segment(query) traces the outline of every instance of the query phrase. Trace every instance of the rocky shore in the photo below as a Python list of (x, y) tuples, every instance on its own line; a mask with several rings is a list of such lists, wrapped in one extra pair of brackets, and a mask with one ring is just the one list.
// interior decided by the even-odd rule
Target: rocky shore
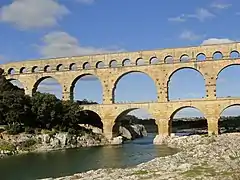
[[(198, 135), (178, 137), (170, 137), (162, 141), (170, 147), (178, 148), (179, 152), (173, 155), (169, 156), (156, 158), (149, 162), (140, 164), (134, 168), (118, 169), (104, 169), (94, 170), (83, 173), (76, 174), (72, 176), (57, 178), (55, 180), (94, 180), (132, 180), (140, 179), (157, 180), (155, 179), (164, 180), (166, 179), (171, 180), (210, 180), (240, 180), (240, 133), (234, 133), (230, 134), (224, 134), (217, 136), (213, 136), (209, 137), (205, 135)], [(53, 179), (52, 177), (47, 179)]]

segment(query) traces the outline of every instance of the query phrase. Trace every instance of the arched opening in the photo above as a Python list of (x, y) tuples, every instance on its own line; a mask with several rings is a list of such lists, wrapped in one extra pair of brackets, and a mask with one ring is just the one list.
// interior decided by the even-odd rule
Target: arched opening
[(105, 65), (102, 61), (99, 61), (98, 63), (97, 61), (96, 68), (104, 68), (105, 66)]
[(157, 89), (154, 82), (150, 76), (142, 72), (130, 71), (132, 72), (129, 72), (125, 73), (118, 78), (114, 85), (113, 93), (113, 97), (112, 98), (114, 103), (121, 103), (142, 102), (153, 102), (157, 101)]
[(205, 61), (206, 59), (206, 55), (203, 53), (199, 53), (196, 58), (197, 61)]
[(26, 67), (22, 67), (20, 70), (20, 74), (24, 73), (28, 72), (27, 71)]
[(136, 61), (136, 65), (138, 66), (145, 65), (145, 61), (141, 58), (138, 58)]
[(109, 67), (115, 68), (118, 67), (118, 64), (116, 60), (111, 60), (109, 64)]
[(32, 69), (32, 73), (40, 72), (39, 71), (38, 66), (34, 66)]
[(77, 65), (75, 63), (71, 63), (69, 66), (69, 70), (74, 71), (78, 70), (77, 69)]
[(90, 69), (91, 67), (89, 62), (85, 62), (83, 65), (83, 69)]
[(15, 74), (15, 69), (13, 68), (9, 68), (8, 70), (8, 74), (11, 75)]
[(237, 51), (232, 51), (230, 54), (230, 58), (232, 59), (236, 59), (239, 58), (239, 52)]
[(192, 99), (198, 99), (206, 97), (205, 82), (203, 75), (197, 70), (189, 67), (185, 67), (187, 68), (182, 68), (178, 69), (171, 74), (169, 78), (168, 85), (168, 100), (173, 100)]
[(239, 81), (240, 73), (240, 64), (232, 64), (234, 65), (227, 66), (222, 69), (219, 73), (217, 77), (216, 88), (216, 96), (219, 97), (240, 97), (240, 85)]
[(56, 70), (59, 71), (63, 71), (64, 69), (64, 68), (63, 64), (59, 64), (59, 66), (58, 64)]
[(164, 60), (165, 63), (174, 63), (174, 58), (173, 57), (169, 55), (170, 56), (166, 56)]
[(124, 59), (122, 62), (122, 66), (131, 66), (131, 62), (130, 59)]
[(188, 55), (185, 54), (180, 57), (180, 62), (188, 62), (190, 59)]
[(223, 54), (219, 51), (215, 52), (213, 55), (213, 59), (216, 60), (223, 59)]
[(96, 133), (102, 133), (103, 131), (103, 125), (101, 117), (96, 113), (90, 110), (83, 110), (84, 114), (81, 120), (81, 124), (79, 124), (79, 126), (84, 128), (89, 129)]
[(46, 93), (54, 95), (59, 99), (62, 99), (62, 87), (60, 83), (54, 78), (50, 76), (45, 76), (47, 77), (43, 77), (38, 80), (34, 85), (32, 92), (34, 94), (35, 92)]
[(152, 64), (159, 64), (160, 61), (159, 60), (157, 57), (153, 57), (151, 58), (149, 63)]
[(171, 132), (175, 134), (177, 136), (187, 135), (202, 134), (207, 134), (208, 132), (208, 128), (207, 121), (201, 111), (194, 107), (190, 107), (186, 106), (188, 107), (182, 107), (178, 109), (171, 115), (170, 122), (170, 126)]
[(94, 104), (99, 103), (97, 104), (102, 104), (103, 100), (103, 93), (102, 84), (99, 78), (94, 75), (90, 74), (83, 74), (74, 79), (74, 80), (72, 83), (70, 91), (71, 93), (71, 99), (78, 102), (78, 103), (83, 104), (93, 103)]
[(7, 80), (10, 82), (15, 86), (16, 86), (21, 89), (24, 89), (24, 85), (17, 79), (11, 79)]
[(149, 139), (149, 143), (151, 144), (153, 143), (153, 139), (157, 133), (158, 129), (156, 124), (155, 123), (155, 119), (144, 109), (133, 108), (124, 111), (115, 119), (115, 123), (112, 130), (113, 134), (113, 137), (123, 136), (123, 140), (132, 140), (138, 138), (146, 137), (146, 136), (150, 137)]
[(227, 133), (240, 132), (240, 104), (236, 104), (226, 107), (221, 114), (219, 122), (219, 132), (222, 133)]
[(51, 71), (51, 67), (48, 65), (47, 64), (44, 68), (44, 72), (50, 72)]

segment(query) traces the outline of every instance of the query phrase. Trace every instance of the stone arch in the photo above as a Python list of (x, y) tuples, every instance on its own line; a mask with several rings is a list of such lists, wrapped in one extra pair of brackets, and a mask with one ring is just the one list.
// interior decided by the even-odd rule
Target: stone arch
[(122, 62), (122, 66), (131, 66), (131, 60), (127, 58), (128, 59), (124, 59)]
[[(152, 82), (150, 83), (152, 84), (146, 87), (149, 88), (149, 86), (152, 87), (154, 87), (154, 91), (156, 92), (154, 92), (156, 95), (156, 97), (153, 98), (155, 99), (150, 101), (157, 101), (157, 90), (157, 86), (154, 80), (155, 79), (151, 77), (147, 72), (134, 70), (135, 71), (130, 71), (122, 73), (122, 74), (117, 77), (114, 83), (114, 86), (112, 90), (112, 100), (114, 104), (116, 102), (115, 98), (117, 86), (119, 82), (123, 77), (133, 73), (139, 73), (145, 75), (148, 80), (146, 80)], [(134, 81), (137, 82), (141, 82), (139, 81)], [(143, 88), (140, 89), (143, 90)], [(148, 93), (151, 94), (153, 93)], [(135, 102), (137, 102), (136, 100)], [(149, 103), (149, 100), (148, 101)]]
[(219, 126), (219, 133), (227, 133), (240, 132), (240, 103), (233, 103), (235, 104), (228, 105), (224, 107), (221, 110), (221, 112), (219, 116), (220, 117), (218, 122)]
[(9, 75), (12, 75), (16, 73), (14, 68), (9, 68), (7, 72), (8, 72)]
[(56, 68), (57, 71), (63, 71), (64, 69), (64, 68), (63, 64), (58, 64)]
[(136, 61), (136, 65), (138, 66), (145, 65), (145, 62), (143, 58), (138, 58)]
[[(32, 90), (32, 94), (36, 93), (38, 89), (40, 84), (45, 80), (50, 79), (52, 79), (56, 84), (52, 85), (50, 83), (44, 86), (46, 87), (42, 88), (47, 91), (51, 91), (53, 89), (48, 89), (47, 90), (48, 86), (53, 86), (57, 84), (59, 86), (61, 87), (61, 88), (57, 87), (53, 90), (56, 91), (54, 90), (59, 91), (60, 89), (61, 93), (61, 94), (58, 95), (56, 94), (53, 95), (57, 96), (60, 100), (62, 97), (62, 86), (58, 80), (54, 77), (50, 76), (45, 76), (40, 78), (39, 78), (35, 83)], [(48, 93), (52, 94), (53, 93), (48, 92), (44, 92), (44, 93)]]
[(165, 63), (174, 63), (174, 59), (173, 56), (169, 55), (165, 57), (164, 60)]
[(90, 69), (91, 67), (89, 62), (85, 62), (83, 65), (83, 69)]
[(198, 55), (197, 53), (196, 60), (199, 61), (205, 61), (206, 59), (206, 55), (203, 53), (199, 53)]
[(51, 70), (51, 69), (50, 65), (46, 65), (44, 68), (44, 72), (50, 72)]
[(104, 62), (102, 61), (98, 61), (96, 64), (96, 68), (104, 68), (105, 66)]
[(238, 51), (234, 50), (230, 52), (230, 58), (232, 59), (236, 59), (240, 57), (240, 55)]
[[(113, 137), (116, 137), (120, 135), (119, 132), (119, 126), (125, 127), (125, 128), (129, 130), (127, 127), (131, 124), (140, 124), (144, 126), (147, 131), (147, 132), (151, 132), (147, 130), (150, 128), (146, 126), (149, 125), (154, 127), (150, 127), (153, 132), (158, 134), (158, 130), (156, 122), (156, 120), (149, 110), (145, 108), (128, 108), (123, 110), (118, 114), (117, 114), (114, 120), (114, 121), (112, 129), (112, 133)], [(142, 114), (145, 114), (141, 116), (136, 116), (136, 114), (140, 114), (139, 112), (136, 112), (137, 111), (142, 111), (141, 115)], [(135, 111), (135, 113), (134, 115), (134, 111)], [(152, 131), (151, 133), (153, 133)]]
[(214, 52), (212, 57), (214, 61), (215, 60), (218, 60), (223, 59), (223, 54), (219, 51), (215, 51), (217, 52)]
[(39, 72), (38, 66), (34, 66), (31, 71), (33, 73)]
[(20, 74), (24, 73), (28, 72), (27, 71), (26, 67), (22, 67), (20, 70)]
[(77, 66), (76, 63), (71, 63), (69, 66), (69, 70), (72, 71), (76, 71), (77, 70)]
[[(177, 107), (170, 116), (169, 123), (169, 132), (172, 133), (179, 133), (181, 136), (183, 132), (184, 135), (201, 134), (207, 134), (208, 132), (208, 124), (204, 114), (202, 110), (194, 106), (190, 106), (192, 105), (188, 106)], [(187, 109), (191, 109), (191, 111), (187, 112), (183, 113), (185, 114), (186, 113), (186, 115), (180, 115), (181, 111), (185, 110), (186, 111)], [(178, 117), (174, 117), (179, 113), (180, 114)], [(190, 113), (192, 111), (192, 116)]]
[(24, 89), (25, 87), (23, 83), (18, 79), (12, 78), (6, 80), (10, 82), (13, 84), (13, 85), (18, 87), (19, 88), (24, 90), (25, 91)]
[(159, 64), (160, 62), (158, 58), (156, 57), (152, 57), (151, 59), (150, 57), (149, 64)]
[[(88, 129), (88, 128), (93, 130), (93, 132), (102, 133), (103, 133), (103, 124), (101, 116), (96, 112), (95, 112), (91, 110), (85, 109), (81, 111), (85, 113), (84, 114), (82, 120), (82, 124), (79, 124), (79, 126), (84, 127)], [(95, 127), (100, 128), (98, 129), (92, 128), (91, 126)], [(89, 124), (90, 126), (88, 126)], [(98, 130), (100, 129), (100, 131)]]
[[(202, 76), (200, 77), (201, 76), (197, 77), (200, 81), (199, 77), (200, 79), (201, 77), (202, 82), (201, 87), (203, 87), (202, 94), (201, 92), (202, 97), (197, 97), (200, 98), (204, 98), (206, 95), (205, 78), (201, 71), (199, 71), (199, 70), (192, 67), (181, 67), (176, 69), (170, 73), (167, 79), (168, 80), (167, 83), (167, 92), (168, 100), (172, 99), (169, 94), (170, 94), (170, 89), (171, 91), (170, 84), (171, 80), (174, 75), (179, 72), (183, 70), (191, 70), (191, 72), (197, 72), (199, 76), (200, 75)], [(187, 76), (184, 78), (192, 78), (192, 76)], [(184, 86), (180, 86), (183, 88), (187, 88), (187, 86), (183, 85)], [(184, 99), (193, 99), (193, 96), (192, 98), (188, 98), (184, 97)], [(182, 83), (186, 82), (181, 80)], [(195, 93), (191, 94), (194, 95), (194, 94)], [(196, 86), (191, 86), (194, 87)], [(179, 81), (180, 83), (180, 80)], [(195, 97), (194, 98), (195, 100)]]
[[(240, 64), (235, 63), (226, 66), (219, 70), (219, 71), (216, 78), (216, 96), (219, 97), (240, 97), (240, 92), (237, 91), (240, 90), (239, 83), (240, 68)], [(231, 85), (230, 86), (230, 87), (227, 86)]]
[(183, 54), (180, 58), (180, 62), (187, 62), (191, 59), (190, 58), (187, 54)]
[(116, 60), (111, 60), (109, 64), (109, 67), (113, 68), (118, 67), (118, 64)]
[[(89, 80), (87, 81), (93, 80), (97, 80), (98, 82), (98, 87), (100, 87), (100, 91), (99, 94), (101, 94), (100, 103), (103, 101), (103, 88), (101, 80), (97, 75), (89, 73), (85, 73), (80, 75), (76, 77), (75, 77), (71, 84), (70, 89), (70, 99), (73, 100), (74, 100), (74, 90), (76, 85), (78, 81), (84, 79), (82, 78), (87, 78), (84, 80)], [(91, 88), (93, 89), (89, 89), (88, 92), (91, 92), (91, 90), (96, 90), (96, 88)], [(81, 99), (84, 100), (89, 100), (89, 99)], [(95, 99), (94, 103), (96, 101)], [(90, 101), (91, 100), (93, 99), (90, 99)]]

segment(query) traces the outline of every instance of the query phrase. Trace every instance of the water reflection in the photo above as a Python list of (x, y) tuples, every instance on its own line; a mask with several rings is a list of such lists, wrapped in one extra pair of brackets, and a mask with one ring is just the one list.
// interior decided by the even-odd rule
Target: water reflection
[(6, 158), (0, 160), (0, 169), (1, 179), (6, 180), (30, 180), (39, 178), (54, 177), (64, 176), (93, 169), (104, 168), (112, 168), (127, 167), (142, 163), (150, 160), (155, 157), (173, 154), (175, 150), (162, 146), (155, 146), (152, 144), (154, 135), (153, 134), (145, 138), (136, 140), (122, 145), (114, 146), (97, 147), (89, 148), (72, 149), (68, 150), (45, 153), (37, 154), (30, 154), (13, 157)]

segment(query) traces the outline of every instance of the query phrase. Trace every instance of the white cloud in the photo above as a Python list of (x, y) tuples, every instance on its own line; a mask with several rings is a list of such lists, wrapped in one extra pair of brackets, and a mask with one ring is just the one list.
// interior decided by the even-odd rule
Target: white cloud
[(89, 47), (81, 46), (78, 41), (79, 40), (65, 32), (61, 32), (57, 31), (58, 32), (52, 32), (48, 34), (46, 34), (43, 38), (43, 43), (45, 43), (41, 46), (39, 46), (40, 53), (45, 57), (54, 57), (73, 56), (81, 55), (98, 54), (112, 52), (118, 52), (123, 51), (123, 49), (111, 48), (101, 48)]
[(81, 3), (86, 4), (91, 4), (95, 2), (95, 0), (77, 0), (75, 1)]
[(182, 15), (175, 17), (168, 18), (168, 21), (177, 22), (185, 22), (186, 20), (185, 16), (183, 13)]
[(204, 36), (203, 35), (199, 35), (194, 33), (194, 32), (187, 30), (186, 30), (182, 32), (179, 37), (181, 39), (188, 40), (192, 41), (200, 39)]
[(38, 28), (51, 27), (57, 25), (59, 20), (65, 15), (69, 13), (69, 11), (65, 6), (60, 4), (55, 0), (14, 0), (11, 4), (3, 6), (0, 10), (0, 21), (10, 23), (22, 29)]
[(226, 9), (231, 7), (232, 5), (233, 4), (219, 3), (215, 2), (210, 6), (217, 9)]
[(235, 41), (225, 38), (210, 38), (205, 40), (200, 44), (203, 45), (217, 44), (230, 43), (234, 42)]
[(196, 10), (195, 14), (192, 14), (186, 15), (190, 18), (195, 18), (202, 22), (206, 20), (207, 19), (215, 17), (215, 15), (208, 10), (204, 8), (200, 8)]

